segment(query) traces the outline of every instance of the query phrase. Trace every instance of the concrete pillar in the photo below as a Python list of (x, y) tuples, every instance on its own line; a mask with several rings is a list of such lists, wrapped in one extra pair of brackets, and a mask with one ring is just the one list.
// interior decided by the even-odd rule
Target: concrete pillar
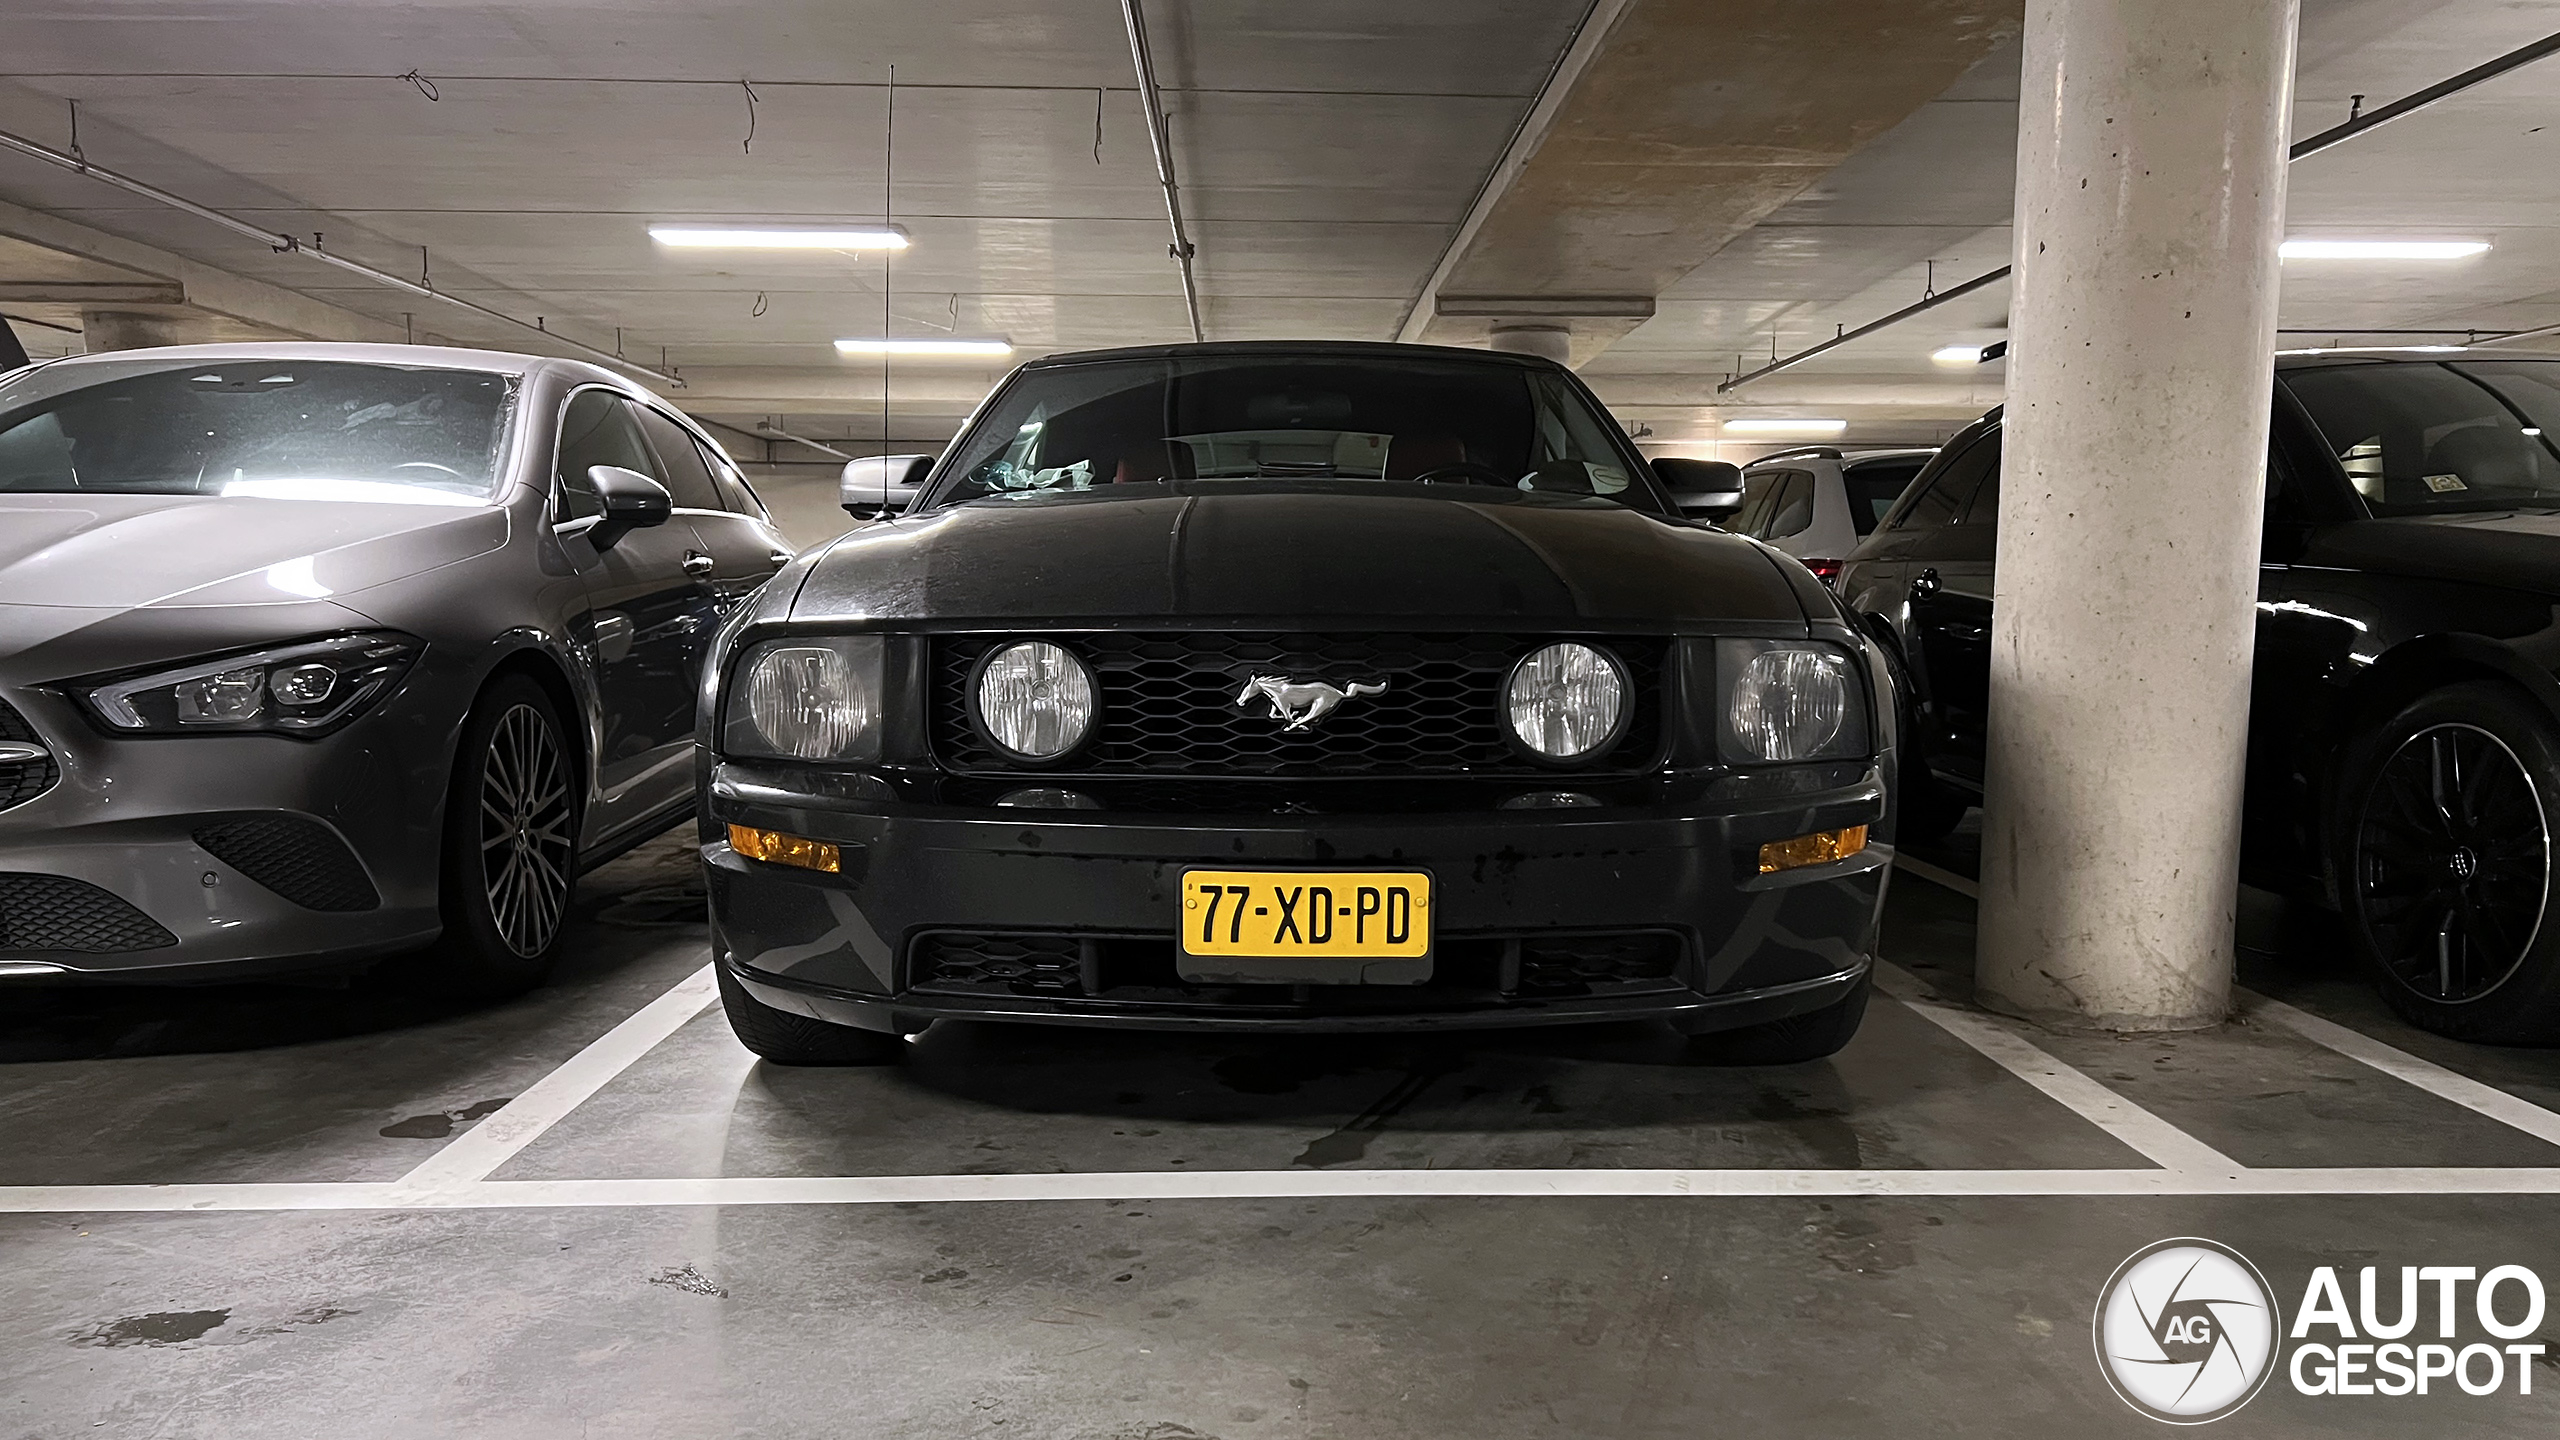
[(189, 334), (189, 317), (181, 313), (162, 311), (83, 310), (82, 315), (83, 344), (88, 353), (194, 343)]
[(2049, 1023), (2136, 1031), (2204, 1027), (2224, 1018), (2231, 979), (2240, 805), (2297, 0), (2027, 0), (2016, 216), (2016, 271), (1992, 656), (1978, 989), (1985, 1004)]
[(1549, 323), (1497, 323), (1491, 329), (1488, 347), (1495, 351), (1539, 356), (1561, 363), (1569, 362), (1571, 351), (1571, 332), (1567, 326)]

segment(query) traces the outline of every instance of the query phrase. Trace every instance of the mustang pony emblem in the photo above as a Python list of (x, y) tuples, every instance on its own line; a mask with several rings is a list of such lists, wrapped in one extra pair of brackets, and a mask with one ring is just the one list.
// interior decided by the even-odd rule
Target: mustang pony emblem
[(1284, 731), (1306, 730), (1339, 708), (1346, 699), (1384, 694), (1388, 687), (1384, 681), (1339, 687), (1323, 682), (1292, 682), (1281, 676), (1253, 676), (1233, 702), (1242, 707), (1258, 696), (1270, 702), (1270, 718), (1284, 721)]

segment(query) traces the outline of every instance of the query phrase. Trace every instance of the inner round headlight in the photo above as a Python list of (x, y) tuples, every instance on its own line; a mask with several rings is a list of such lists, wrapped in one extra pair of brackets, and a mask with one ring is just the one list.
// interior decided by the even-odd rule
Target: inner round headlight
[(1734, 677), (1728, 719), (1735, 739), (1745, 754), (1767, 761), (1793, 761), (1817, 756), (1838, 739), (1850, 714), (1853, 696), (1847, 672), (1848, 658), (1826, 651), (1790, 648), (1766, 650), (1751, 656)]
[(1068, 650), (1043, 640), (1010, 643), (991, 654), (980, 669), (974, 695), (977, 720), (990, 743), (1009, 758), (1034, 763), (1053, 761), (1076, 749), (1088, 738), (1097, 712), (1097, 688), (1088, 667)]
[(746, 677), (747, 711), (754, 728), (778, 755), (817, 761), (841, 757), (872, 724), (878, 700), (838, 648), (809, 645), (778, 645), (765, 648), (754, 659)]
[(1618, 662), (1605, 652), (1576, 642), (1561, 642), (1538, 649), (1515, 665), (1505, 690), (1506, 711), (1512, 734), (1534, 754), (1553, 761), (1577, 761), (1600, 752), (1617, 739), (1627, 715), (1627, 680)]

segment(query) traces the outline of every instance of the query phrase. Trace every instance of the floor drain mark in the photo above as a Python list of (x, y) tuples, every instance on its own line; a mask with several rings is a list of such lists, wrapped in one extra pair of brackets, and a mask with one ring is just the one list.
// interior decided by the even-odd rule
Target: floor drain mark
[(1321, 1168), (1358, 1161), (1389, 1120), (1408, 1106), (1449, 1070), (1443, 1068), (1411, 1071), (1366, 1110), (1331, 1133), (1311, 1141), (1293, 1161), (1294, 1165)]
[(159, 1312), (92, 1324), (72, 1333), (73, 1344), (111, 1348), (137, 1345), (168, 1346), (198, 1339), (228, 1322), (230, 1309), (179, 1312)]

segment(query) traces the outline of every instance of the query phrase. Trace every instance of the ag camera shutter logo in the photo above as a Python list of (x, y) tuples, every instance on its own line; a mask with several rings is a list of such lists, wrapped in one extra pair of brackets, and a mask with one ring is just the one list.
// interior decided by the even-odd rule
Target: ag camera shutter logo
[(2271, 1376), (2281, 1324), (2270, 1287), (2255, 1266), (2238, 1252), (2208, 1239), (2176, 1238), (2154, 1243), (2125, 1260), (2102, 1289), (2093, 1322), (2093, 1337), (2101, 1370), (2122, 1399), (2141, 1414), (2171, 1424), (2200, 1424), (2224, 1418), (2252, 1400)]

